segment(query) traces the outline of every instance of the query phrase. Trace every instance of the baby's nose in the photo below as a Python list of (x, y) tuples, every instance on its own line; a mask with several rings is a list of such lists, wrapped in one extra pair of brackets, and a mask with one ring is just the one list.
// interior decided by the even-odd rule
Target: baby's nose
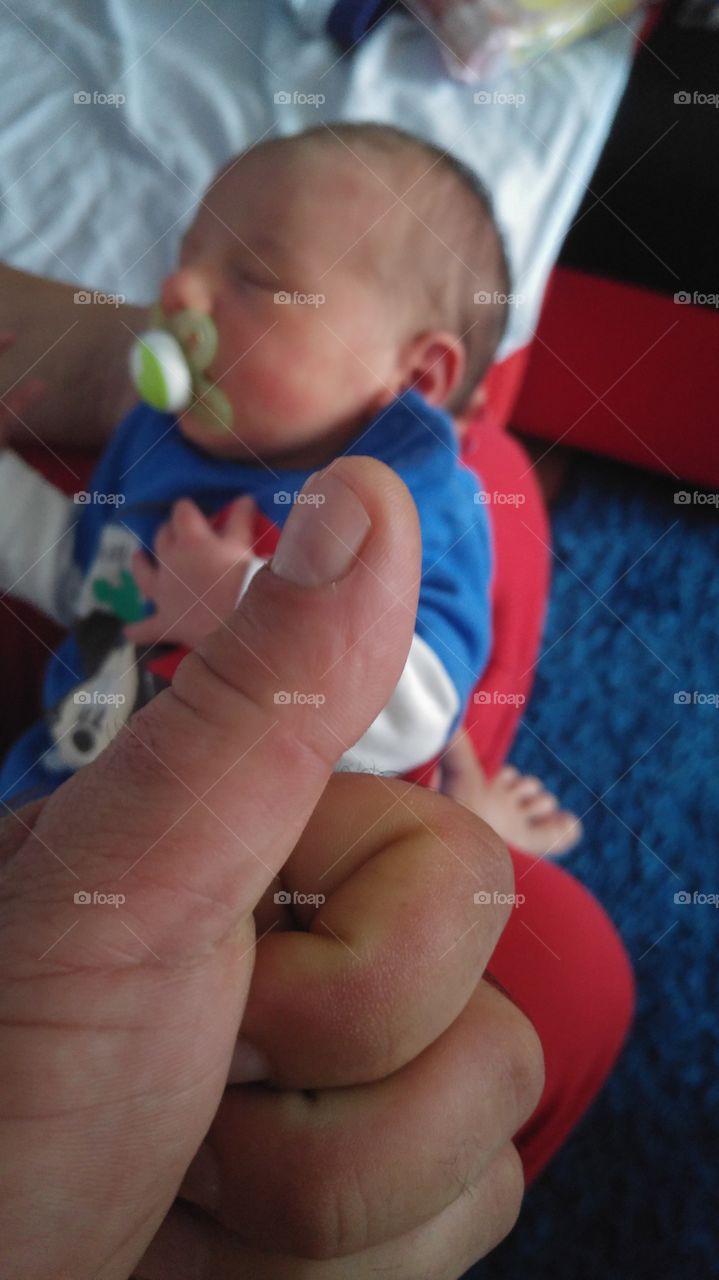
[(161, 302), (164, 312), (169, 315), (181, 310), (191, 309), (209, 315), (212, 309), (212, 298), (209, 284), (202, 274), (191, 267), (181, 268), (165, 279), (161, 288)]

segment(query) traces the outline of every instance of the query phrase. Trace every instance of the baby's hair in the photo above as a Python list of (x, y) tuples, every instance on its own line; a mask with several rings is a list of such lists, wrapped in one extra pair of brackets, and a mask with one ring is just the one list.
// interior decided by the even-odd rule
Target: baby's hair
[(362, 159), (362, 152), (394, 161), (405, 159), (404, 169), (385, 165), (381, 176), (407, 212), (400, 254), (387, 253), (382, 272), (394, 298), (406, 294), (408, 283), (416, 285), (412, 303), (421, 310), (424, 325), (444, 327), (461, 339), (467, 356), (464, 375), (446, 407), (460, 413), (490, 366), (506, 327), (511, 278), (505, 247), (494, 217), (491, 199), (483, 183), (463, 162), (433, 144), (386, 123), (339, 123), (315, 125), (300, 136), (306, 141), (348, 150)]

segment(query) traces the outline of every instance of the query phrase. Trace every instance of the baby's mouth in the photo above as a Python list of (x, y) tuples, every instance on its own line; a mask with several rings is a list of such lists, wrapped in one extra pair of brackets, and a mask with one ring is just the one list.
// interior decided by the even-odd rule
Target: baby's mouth
[(204, 313), (188, 309), (167, 316), (159, 303), (154, 303), (150, 313), (152, 328), (137, 339), (130, 353), (130, 367), (133, 383), (142, 399), (160, 411), (177, 413), (188, 409), (206, 425), (220, 433), (232, 430), (234, 417), (231, 404), (221, 388), (205, 376), (217, 353), (218, 341), (217, 329), (211, 317)]

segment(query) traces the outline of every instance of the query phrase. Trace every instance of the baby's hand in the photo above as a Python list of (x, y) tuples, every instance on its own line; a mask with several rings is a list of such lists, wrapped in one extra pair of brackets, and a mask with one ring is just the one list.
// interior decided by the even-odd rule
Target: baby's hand
[(231, 612), (237, 602), (252, 556), (253, 534), (256, 505), (251, 497), (245, 496), (236, 500), (229, 509), (228, 518), (221, 529), (214, 528), (191, 499), (180, 499), (174, 506), (170, 519), (160, 527), (154, 543), (155, 561), (142, 551), (136, 551), (132, 563), (133, 574), (144, 596), (155, 604), (155, 612), (150, 616), (125, 628), (126, 637), (137, 644), (174, 643), (193, 648)]

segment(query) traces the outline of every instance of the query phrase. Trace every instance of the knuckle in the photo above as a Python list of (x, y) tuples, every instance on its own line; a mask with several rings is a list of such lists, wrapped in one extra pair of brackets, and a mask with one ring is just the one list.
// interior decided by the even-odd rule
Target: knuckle
[(508, 1143), (496, 1156), (485, 1177), (485, 1189), (489, 1201), (487, 1217), (493, 1226), (491, 1248), (495, 1247), (508, 1235), (515, 1225), (519, 1217), (525, 1190), (525, 1182), (522, 1162), (514, 1143)]
[(481, 872), (482, 888), (499, 896), (510, 895), (514, 889), (514, 874), (512, 862), (505, 844), (489, 825), (465, 806), (457, 803), (446, 797), (431, 793), (432, 806), (437, 805), (436, 813), (432, 808), (431, 826), (446, 840), (449, 847), (460, 852), (467, 865)]
[(513, 1102), (517, 1119), (516, 1129), (533, 1113), (542, 1095), (545, 1080), (544, 1057), (541, 1042), (537, 1033), (530, 1021), (515, 1005), (516, 1025), (505, 1060), (506, 1078)]

